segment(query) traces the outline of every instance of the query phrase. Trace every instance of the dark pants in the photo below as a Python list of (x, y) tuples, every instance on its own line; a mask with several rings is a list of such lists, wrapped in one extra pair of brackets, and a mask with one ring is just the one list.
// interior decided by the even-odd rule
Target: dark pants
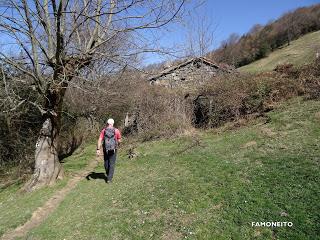
[(104, 153), (104, 165), (106, 172), (107, 176), (107, 180), (110, 181), (112, 180), (114, 172), (115, 166), (117, 150), (113, 151), (112, 150), (107, 152), (105, 150)]

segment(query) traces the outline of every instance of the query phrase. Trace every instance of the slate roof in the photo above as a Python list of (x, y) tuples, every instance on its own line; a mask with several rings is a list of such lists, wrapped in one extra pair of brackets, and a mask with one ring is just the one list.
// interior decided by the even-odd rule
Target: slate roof
[(185, 61), (179, 64), (168, 68), (164, 70), (158, 74), (154, 75), (147, 80), (152, 81), (154, 81), (159, 78), (168, 74), (170, 74), (174, 72), (174, 71), (183, 67), (193, 62), (197, 62), (201, 61), (203, 63), (213, 67), (217, 69), (221, 69), (223, 71), (227, 72), (231, 72), (231, 70), (225, 67), (221, 66), (214, 62), (204, 57), (195, 57), (197, 58), (192, 58)]

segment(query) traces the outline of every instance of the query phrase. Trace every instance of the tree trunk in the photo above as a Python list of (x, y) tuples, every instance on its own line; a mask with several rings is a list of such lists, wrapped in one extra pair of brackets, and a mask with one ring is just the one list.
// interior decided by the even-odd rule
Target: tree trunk
[(54, 121), (49, 117), (45, 119), (43, 124), (36, 144), (35, 157), (35, 167), (33, 175), (29, 182), (24, 186), (24, 190), (29, 191), (39, 188), (45, 185), (49, 185), (54, 183), (58, 178), (63, 178), (63, 170), (58, 158), (58, 154), (57, 150), (58, 144), (58, 126), (55, 126)]
[(30, 180), (26, 184), (22, 189), (26, 191), (31, 191), (39, 188), (46, 185), (50, 185), (56, 182), (57, 179), (63, 179), (63, 169), (58, 157), (58, 153), (59, 135), (61, 124), (61, 112), (64, 94), (66, 87), (59, 90), (61, 91), (53, 90), (48, 90), (45, 106), (46, 109), (51, 109), (45, 115), (44, 119), (35, 148), (35, 167), (34, 172)]
[(290, 46), (291, 38), (290, 33), (288, 28), (287, 33), (287, 45)]

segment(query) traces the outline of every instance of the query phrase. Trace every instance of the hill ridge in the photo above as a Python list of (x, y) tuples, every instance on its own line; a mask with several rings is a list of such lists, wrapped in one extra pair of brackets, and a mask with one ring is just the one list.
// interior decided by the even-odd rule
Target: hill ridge
[(241, 67), (237, 69), (243, 72), (253, 72), (272, 71), (277, 65), (290, 63), (297, 66), (309, 63), (316, 59), (316, 53), (319, 52), (320, 54), (320, 30), (315, 32), (309, 33), (291, 42), (290, 46), (285, 45), (278, 49), (272, 52), (266, 57), (253, 62), (247, 65)]

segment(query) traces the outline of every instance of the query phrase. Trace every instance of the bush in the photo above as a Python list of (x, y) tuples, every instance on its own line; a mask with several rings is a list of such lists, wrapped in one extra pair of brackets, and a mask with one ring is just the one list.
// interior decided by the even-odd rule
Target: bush
[(162, 137), (169, 137), (178, 134), (191, 127), (191, 114), (189, 113), (191, 108), (188, 104), (188, 101), (184, 100), (183, 94), (178, 92), (178, 90), (174, 90), (162, 87), (152, 86), (146, 86), (140, 91), (140, 95), (137, 100), (137, 128), (140, 139), (144, 141)]
[(295, 96), (304, 95), (309, 98), (320, 98), (320, 66), (319, 61), (303, 67), (296, 68), (291, 65), (278, 66), (273, 72), (262, 73), (254, 75), (250, 74), (244, 75), (226, 75), (213, 79), (197, 89), (197, 96), (194, 102), (194, 124), (199, 127), (216, 127), (227, 121), (236, 120), (249, 114), (253, 114), (262, 115), (264, 112), (269, 111), (279, 102)]
[(303, 91), (307, 99), (320, 99), (320, 59), (317, 59), (314, 63), (301, 67), (299, 76), (298, 76), (301, 83), (303, 87)]

